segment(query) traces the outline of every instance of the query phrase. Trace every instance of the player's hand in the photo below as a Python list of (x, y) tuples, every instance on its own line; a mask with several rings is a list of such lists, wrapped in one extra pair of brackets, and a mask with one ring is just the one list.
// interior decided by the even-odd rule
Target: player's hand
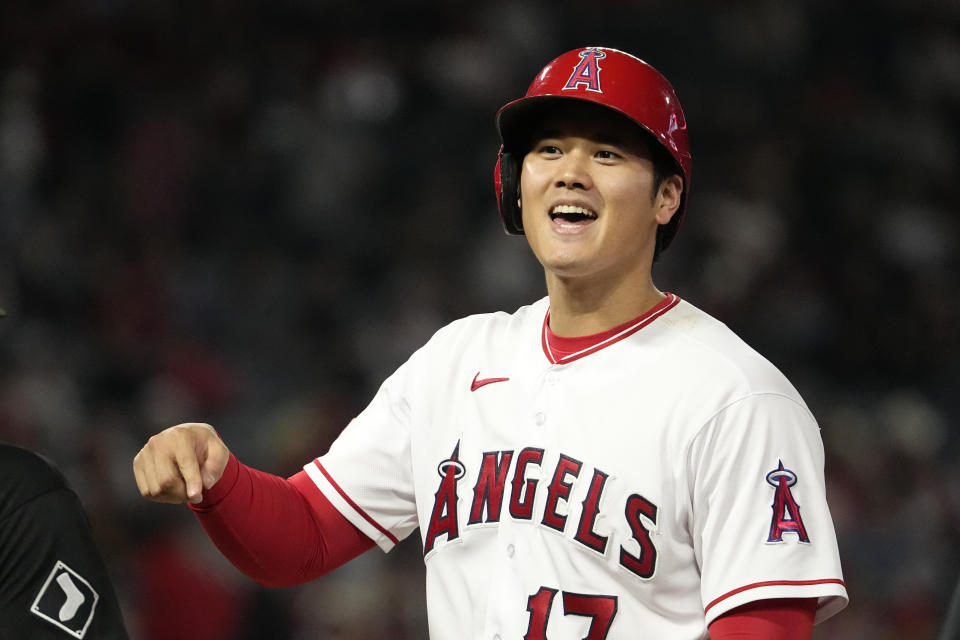
[(229, 458), (229, 451), (212, 427), (201, 423), (187, 423), (171, 427), (151, 437), (134, 459), (133, 470), (141, 495), (151, 500), (167, 503), (200, 503), (203, 491), (210, 488), (222, 477)]

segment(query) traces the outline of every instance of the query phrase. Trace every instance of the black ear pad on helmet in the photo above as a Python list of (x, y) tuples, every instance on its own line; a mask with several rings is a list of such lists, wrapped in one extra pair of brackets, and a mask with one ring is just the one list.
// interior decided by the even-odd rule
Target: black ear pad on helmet
[(522, 214), (519, 205), (519, 186), (520, 160), (514, 153), (507, 151), (501, 151), (498, 158), (497, 166), (499, 173), (498, 207), (502, 223), (506, 232), (512, 235), (523, 235)]

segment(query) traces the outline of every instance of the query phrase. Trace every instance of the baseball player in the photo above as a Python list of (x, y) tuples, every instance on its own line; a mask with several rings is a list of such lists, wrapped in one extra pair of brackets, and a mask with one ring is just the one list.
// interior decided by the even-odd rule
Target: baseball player
[[(71, 638), (91, 640), (124, 640), (128, 637), (119, 605), (109, 576), (93, 537), (86, 513), (80, 501), (58, 469), (46, 459), (29, 450), (0, 441), (0, 639), (54, 640)], [(7, 313), (0, 307), (0, 319)]]
[(847, 597), (824, 486), (824, 454), (816, 420), (785, 376), (715, 319), (652, 282), (652, 263), (672, 242), (686, 209), (692, 167), (685, 118), (670, 82), (648, 64), (616, 49), (589, 47), (564, 53), (541, 70), (523, 97), (504, 106), (495, 119), (503, 142), (494, 173), (499, 210), (507, 232), (524, 235), (544, 269), (548, 296), (514, 312), (471, 316), (444, 327), (383, 383), (368, 407), (349, 424), (328, 451), (287, 480), (251, 469), (237, 461), (210, 426), (193, 423), (172, 427), (151, 438), (133, 462), (141, 494), (165, 502), (189, 502), (213, 540), (238, 567), (265, 585), (288, 585), (313, 579), (375, 545), (387, 551), (418, 529), (425, 563), (430, 637), (499, 640), (663, 638), (810, 638), (813, 625), (844, 608)]

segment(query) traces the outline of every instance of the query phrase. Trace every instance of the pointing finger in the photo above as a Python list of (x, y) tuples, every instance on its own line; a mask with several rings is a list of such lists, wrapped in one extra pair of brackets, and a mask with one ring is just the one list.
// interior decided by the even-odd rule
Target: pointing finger
[(182, 437), (177, 439), (174, 452), (176, 464), (185, 486), (187, 501), (194, 504), (199, 503), (202, 499), (203, 484), (196, 450), (189, 438)]
[(140, 492), (141, 496), (146, 497), (149, 495), (149, 490), (147, 482), (144, 475), (143, 464), (143, 453), (142, 451), (136, 455), (133, 461), (133, 470), (138, 489)]

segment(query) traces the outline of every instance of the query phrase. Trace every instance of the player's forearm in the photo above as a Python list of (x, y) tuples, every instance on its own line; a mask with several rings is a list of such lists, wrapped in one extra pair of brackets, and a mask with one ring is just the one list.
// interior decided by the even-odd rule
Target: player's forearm
[(755, 601), (737, 608), (715, 620), (709, 627), (711, 640), (810, 640), (812, 633), (817, 606), (817, 598), (794, 598), (792, 599), (775, 599)]
[(326, 560), (324, 540), (305, 498), (286, 479), (247, 467), (232, 455), (223, 476), (215, 486), (206, 492), (202, 503), (191, 506), (207, 533), (218, 548), (237, 568), (263, 586), (276, 587), (290, 586), (308, 581), (334, 568)]

